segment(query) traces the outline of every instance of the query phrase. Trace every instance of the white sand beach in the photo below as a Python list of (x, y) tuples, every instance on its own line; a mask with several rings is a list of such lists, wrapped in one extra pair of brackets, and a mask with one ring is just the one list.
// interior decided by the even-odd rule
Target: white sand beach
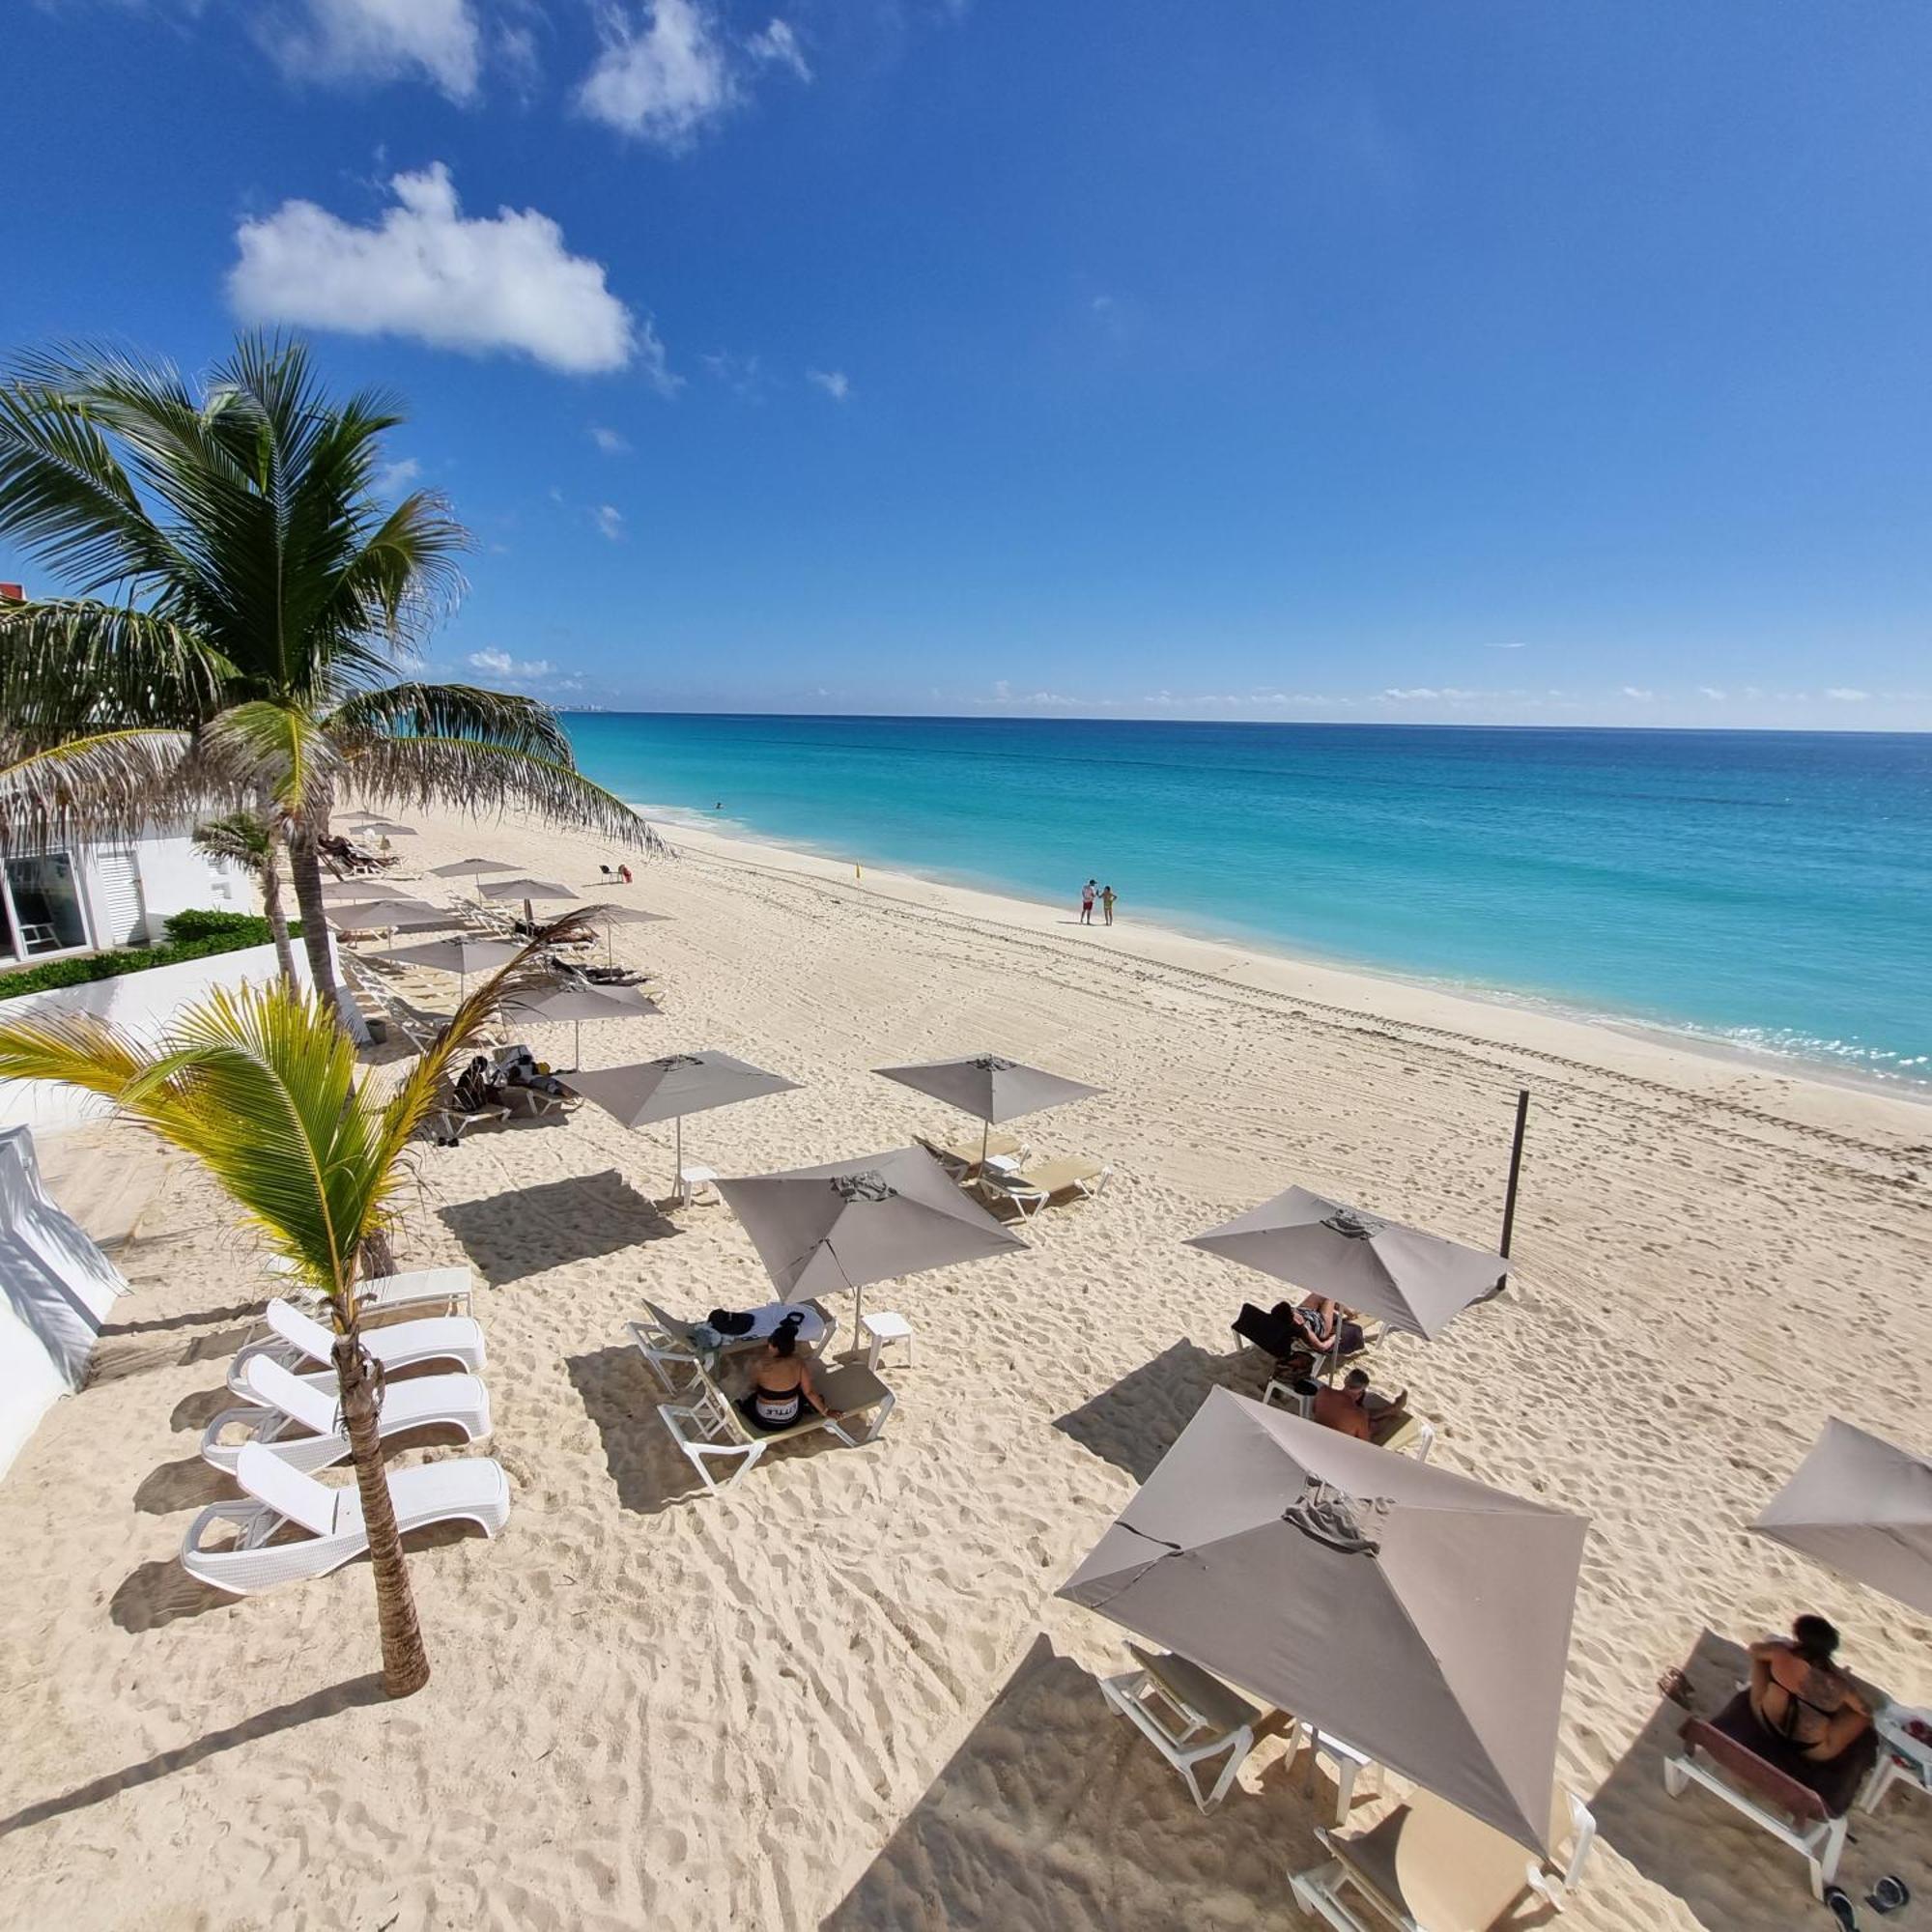
[[(917, 1365), (885, 1368), (899, 1404), (882, 1442), (781, 1446), (725, 1497), (703, 1496), (653, 1410), (658, 1396), (623, 1328), (647, 1296), (684, 1315), (769, 1298), (752, 1243), (723, 1206), (667, 1211), (670, 1129), (627, 1132), (596, 1108), (420, 1150), (400, 1261), (474, 1266), (499, 1458), (516, 1492), (504, 1534), (435, 1533), (412, 1544), (412, 1571), (435, 1677), (400, 1706), (382, 1699), (367, 1564), (238, 1604), (185, 1579), (174, 1554), (196, 1509), (233, 1492), (194, 1452), (233, 1350), (267, 1292), (256, 1255), (212, 1189), (173, 1158), (122, 1258), (139, 1292), (119, 1304), (89, 1388), (53, 1408), (0, 1487), (1, 1924), (39, 1928), (834, 1928), (836, 1932), (1288, 1926), (1287, 1872), (1316, 1862), (1332, 1789), (1264, 1745), (1218, 1813), (1203, 1818), (1156, 1753), (1104, 1709), (1094, 1678), (1124, 1666), (1122, 1634), (1052, 1594), (1214, 1385), (1259, 1395), (1266, 1369), (1227, 1325), (1264, 1283), (1179, 1240), (1293, 1181), (1477, 1243), (1496, 1238), (1516, 1089), (1533, 1094), (1514, 1286), (1433, 1343), (1395, 1341), (1381, 1367), (1438, 1426), (1440, 1464), (1590, 1517), (1559, 1762), (1604, 1834), (1567, 1922), (1597, 1932), (1778, 1932), (1821, 1922), (1798, 1859), (1697, 1791), (1670, 1802), (1658, 1768), (1681, 1715), (1657, 1695), (1659, 1673), (1687, 1665), (1707, 1711), (1728, 1694), (1741, 1645), (1812, 1607), (1842, 1626), (1847, 1663), (1911, 1703), (1932, 1703), (1932, 1624), (1744, 1530), (1832, 1413), (1932, 1451), (1932, 1111), (1911, 1099), (1680, 1050), (1663, 1041), (1134, 926), (1079, 930), (1070, 913), (678, 830), (679, 856), (607, 893), (597, 846), (539, 828), (415, 818), (405, 872), (480, 851), (674, 920), (617, 930), (616, 952), (662, 977), (664, 1016), (583, 1029), (586, 1065), (717, 1046), (802, 1082), (802, 1090), (689, 1120), (685, 1155), (734, 1175), (861, 1153), (963, 1122), (868, 1068), (993, 1049), (1095, 1082), (1101, 1095), (1024, 1123), (1036, 1146), (1113, 1163), (1102, 1197), (1042, 1213), (1024, 1251), (879, 1291), (916, 1327)], [(1845, 1855), (1848, 1889), (1893, 1871), (1932, 1900), (1924, 1798), (1896, 1790)], [(48, 1151), (53, 1183), (133, 1135), (103, 1125)], [(568, 1059), (568, 1027), (531, 1031), (540, 1054)]]

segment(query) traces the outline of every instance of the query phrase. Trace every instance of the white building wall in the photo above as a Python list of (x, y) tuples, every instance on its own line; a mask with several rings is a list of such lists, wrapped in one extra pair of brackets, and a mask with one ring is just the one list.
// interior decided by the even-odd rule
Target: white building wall
[[(259, 913), (260, 892), (242, 870), (209, 859), (196, 851), (189, 836), (153, 836), (128, 842), (139, 873), (146, 919), (145, 943), (159, 944), (164, 938), (164, 921), (169, 915), (185, 910), (213, 909)], [(91, 934), (107, 933), (99, 850), (89, 848), (78, 862)]]
[[(34, 1015), (88, 1013), (105, 1017), (146, 1038), (156, 1037), (179, 1011), (214, 988), (271, 982), (279, 971), (273, 947), (268, 944), (0, 1002), (0, 1015), (10, 1019)], [(42, 1132), (59, 1130), (105, 1116), (111, 1110), (98, 1098), (71, 1086), (38, 1081), (0, 1081), (0, 1129), (25, 1124)], [(310, 984), (306, 954), (298, 942), (293, 951), (298, 982)], [(344, 1014), (354, 1037), (366, 1037), (359, 1015), (345, 1002)]]

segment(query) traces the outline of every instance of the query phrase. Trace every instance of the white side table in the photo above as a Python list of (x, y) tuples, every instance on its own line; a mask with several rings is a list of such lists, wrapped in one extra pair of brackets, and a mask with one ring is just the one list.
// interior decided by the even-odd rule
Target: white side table
[(902, 1315), (888, 1311), (874, 1311), (863, 1315), (861, 1325), (868, 1338), (867, 1367), (874, 1372), (878, 1370), (882, 1350), (891, 1343), (901, 1342), (905, 1345), (907, 1366), (913, 1365), (913, 1332), (910, 1324)]
[(1932, 1714), (1894, 1704), (1877, 1711), (1873, 1722), (1879, 1738), (1879, 1755), (1858, 1801), (1858, 1808), (1868, 1812), (1877, 1809), (1893, 1783), (1902, 1783), (1923, 1795), (1932, 1795), (1932, 1747), (1906, 1728), (1911, 1721), (1932, 1722)]
[(707, 1189), (714, 1189), (719, 1177), (716, 1171), (706, 1166), (693, 1165), (681, 1167), (678, 1172), (678, 1192), (681, 1203), (687, 1207), (692, 1205), (700, 1193)]

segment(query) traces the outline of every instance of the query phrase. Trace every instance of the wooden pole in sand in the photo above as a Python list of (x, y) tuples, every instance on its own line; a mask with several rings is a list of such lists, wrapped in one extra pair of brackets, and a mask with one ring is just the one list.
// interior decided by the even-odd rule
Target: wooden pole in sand
[[(1507, 1261), (1510, 1254), (1517, 1207), (1530, 1096), (1529, 1089), (1520, 1089), (1518, 1094), (1513, 1141), (1499, 1250), (1500, 1255)], [(1506, 1274), (1498, 1277), (1496, 1291), (1501, 1292), (1507, 1280)]]

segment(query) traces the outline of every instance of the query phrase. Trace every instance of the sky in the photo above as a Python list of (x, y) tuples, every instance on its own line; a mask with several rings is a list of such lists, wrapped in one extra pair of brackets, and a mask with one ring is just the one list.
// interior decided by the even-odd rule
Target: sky
[[(474, 535), (466, 600), (428, 646), (433, 672), (615, 708), (1932, 729), (1932, 8), (1833, 0), (12, 0), (0, 143), (0, 355), (100, 337), (200, 371), (248, 326), (308, 335), (331, 385), (391, 388), (407, 402), (384, 487), (444, 492)], [(62, 587), (0, 542), (0, 578)]]

